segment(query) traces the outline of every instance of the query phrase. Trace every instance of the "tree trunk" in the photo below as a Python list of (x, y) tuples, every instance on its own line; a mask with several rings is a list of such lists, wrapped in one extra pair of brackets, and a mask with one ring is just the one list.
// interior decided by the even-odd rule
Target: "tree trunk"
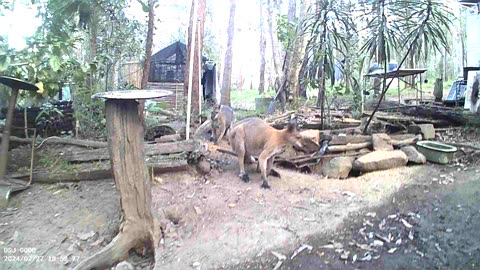
[(300, 97), (308, 98), (307, 97), (307, 88), (305, 83), (303, 79), (305, 78), (308, 71), (307, 65), (308, 63), (308, 51), (306, 50), (305, 49), (304, 53), (302, 65), (300, 69), (299, 74), (298, 81), (299, 79), (298, 88), (298, 92)]
[[(89, 24), (89, 55), (88, 60), (90, 64), (93, 64), (96, 56), (97, 44), (97, 29), (98, 21), (95, 16), (95, 9), (93, 9), (92, 14), (93, 21)], [(95, 79), (94, 77), (94, 73), (91, 69), (88, 75), (87, 82), (87, 86), (88, 86), (90, 91), (93, 91)]]
[(276, 24), (273, 11), (272, 0), (267, 0), (268, 6), (267, 4), (268, 9), (267, 13), (268, 13), (267, 19), (268, 23), (269, 36), (270, 36), (272, 51), (272, 55), (274, 67), (274, 87), (277, 92), (280, 88), (282, 83), (281, 74), (281, 70), (279, 58), (278, 47), (278, 42), (276, 34), (274, 31), (276, 31)]
[(123, 218), (119, 234), (104, 249), (88, 258), (75, 267), (76, 270), (109, 268), (112, 264), (127, 258), (131, 249), (155, 248), (159, 239), (158, 234), (151, 211), (151, 192), (150, 181), (145, 160), (145, 153), (143, 141), (144, 135), (144, 130), (138, 114), (138, 103), (134, 100), (106, 100), (106, 113), (110, 158), (116, 186), (120, 193), (120, 202)]
[(290, 92), (294, 101), (298, 99), (299, 95), (299, 75), (300, 69), (302, 65), (303, 57), (306, 49), (304, 43), (305, 37), (303, 29), (303, 22), (305, 18), (306, 14), (306, 6), (305, 1), (301, 0), (299, 4), (300, 8), (298, 20), (296, 28), (295, 38), (293, 43), (291, 47), (290, 54), (291, 55), (288, 69), (288, 77), (290, 88)]
[(444, 48), (444, 54), (443, 54), (444, 56), (443, 61), (444, 59), (443, 68), (443, 81), (448, 81), (448, 57), (447, 50), (448, 49)]
[[(192, 115), (195, 119), (200, 115), (199, 106), (199, 92), (204, 90), (199, 87), (199, 83), (201, 79), (199, 75), (202, 69), (202, 56), (199, 56), (199, 52), (201, 53), (203, 49), (204, 26), (206, 11), (206, 0), (197, 0), (197, 21), (193, 22), (194, 18), (193, 12), (194, 12), (194, 0), (193, 0), (192, 5), (190, 17), (190, 22), (188, 30), (188, 42), (187, 51), (186, 70), (184, 78), (185, 91), (185, 95), (188, 94), (189, 76), (190, 57), (192, 46), (190, 46), (193, 36), (193, 41), (195, 45), (193, 48), (194, 50), (193, 64), (192, 89), (192, 94), (191, 111)], [(196, 28), (195, 33), (192, 33), (193, 29), (193, 23), (197, 24), (195, 28)]]
[(265, 56), (266, 46), (266, 42), (265, 31), (264, 22), (263, 15), (264, 17), (263, 6), (263, 0), (259, 0), (260, 14), (260, 45), (260, 68), (259, 85), (258, 90), (259, 94), (263, 94), (265, 90), (265, 71), (266, 61)]
[(225, 59), (223, 76), (222, 89), (221, 104), (226, 105), (230, 105), (231, 101), (230, 102), (231, 82), (232, 68), (233, 46), (234, 29), (235, 11), (235, 6), (236, 8), (235, 0), (230, 0), (230, 13), (228, 30), (227, 31), (228, 35), (227, 46), (225, 55)]
[[(155, 0), (148, 0), (148, 24), (146, 42), (145, 54), (145, 58), (143, 66), (143, 70), (141, 84), (141, 89), (145, 89), (147, 88), (150, 70), (150, 61), (152, 53), (153, 40), (154, 22), (155, 17), (154, 10), (154, 6)], [(140, 121), (145, 129), (144, 114), (145, 100), (139, 100), (138, 113), (140, 117)]]

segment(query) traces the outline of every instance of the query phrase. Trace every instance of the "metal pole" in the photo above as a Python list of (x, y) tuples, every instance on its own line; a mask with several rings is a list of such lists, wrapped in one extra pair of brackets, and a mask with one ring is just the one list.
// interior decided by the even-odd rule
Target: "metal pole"
[(19, 89), (12, 88), (11, 96), (10, 96), (6, 118), (6, 123), (5, 123), (3, 135), (1, 144), (0, 161), (0, 180), (5, 179), (8, 159), (8, 153), (10, 136), (10, 132), (13, 119), (13, 115), (19, 91)]
[(423, 103), (423, 96), (422, 81), (422, 74), (420, 74), (420, 99)]
[(186, 135), (186, 140), (189, 140), (190, 134), (191, 112), (192, 93), (193, 79), (193, 67), (195, 42), (195, 38), (197, 14), (197, 10), (196, 1), (193, 1), (193, 23), (191, 37), (190, 51), (189, 64), (189, 82), (188, 87), (187, 108), (187, 112)]

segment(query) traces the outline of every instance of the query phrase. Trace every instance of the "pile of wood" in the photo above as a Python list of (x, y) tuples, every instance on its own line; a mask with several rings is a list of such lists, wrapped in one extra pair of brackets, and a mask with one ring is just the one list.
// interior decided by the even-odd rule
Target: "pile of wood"
[[(308, 108), (297, 111), (299, 112), (289, 111), (282, 114), (271, 116), (265, 119), (267, 123), (278, 129), (284, 128), (288, 123), (293, 114), (297, 118), (297, 122), (300, 128), (305, 129), (320, 129), (322, 123), (321, 118), (321, 114), (320, 110), (313, 108)], [(331, 110), (326, 116), (328, 116), (324, 122), (324, 127), (335, 128), (337, 129), (354, 127), (358, 126), (362, 122), (359, 120), (353, 119), (350, 114), (344, 111), (335, 111)]]
[[(364, 133), (368, 112), (357, 125), (352, 127), (334, 128), (324, 130), (308, 129), (301, 132), (306, 146), (302, 149), (290, 147), (274, 161), (279, 165), (305, 172), (319, 173), (334, 178), (346, 178), (352, 170), (361, 173), (390, 168), (404, 166), (408, 163), (422, 164), (426, 162), (425, 158), (413, 145), (418, 141), (424, 139), (436, 139), (435, 128), (453, 125), (444, 119), (433, 119), (416, 116), (406, 116), (400, 113), (392, 113), (378, 112)], [(283, 122), (288, 113), (270, 118), (270, 122), (276, 125), (277, 121)], [(328, 146), (323, 153), (320, 149), (328, 140)], [(310, 118), (303, 116), (303, 120)], [(339, 117), (336, 121), (343, 119)]]
[[(70, 149), (60, 154), (57, 161), (62, 160), (70, 164), (68, 170), (43, 169), (35, 170), (33, 174), (33, 181), (50, 183), (62, 181), (74, 181), (104, 179), (112, 177), (109, 151), (105, 142), (100, 142), (79, 140), (63, 138), (49, 138), (41, 144), (63, 144), (87, 147), (90, 149), (81, 149), (74, 150)], [(197, 160), (206, 153), (207, 149), (205, 144), (196, 140), (163, 143), (145, 144), (145, 148), (146, 160), (148, 167), (152, 170), (181, 168)], [(10, 175), (10, 177), (19, 179), (28, 178), (28, 174), (18, 173)], [(14, 137), (14, 140), (20, 139), (19, 142), (30, 143), (23, 139)]]
[(442, 123), (437, 127), (442, 127), (454, 125), (480, 125), (480, 122), (477, 115), (466, 112), (462, 109), (456, 109), (448, 107), (443, 106), (429, 105), (402, 105), (400, 106), (387, 106), (381, 109), (382, 111), (391, 112), (397, 112), (407, 116), (412, 116), (416, 118), (431, 119), (441, 121), (436, 123)]
[[(393, 147), (398, 149), (404, 146), (413, 144), (422, 139), (421, 135), (412, 134), (398, 135), (389, 135), (382, 133), (373, 135), (337, 135), (331, 136), (327, 150), (323, 154), (316, 151), (312, 153), (302, 153), (302, 149), (290, 148), (275, 160), (276, 163), (287, 167), (299, 169), (303, 171), (318, 172), (319, 166), (332, 159), (338, 157), (358, 157), (376, 150), (377, 145), (374, 146), (373, 137), (382, 137), (386, 138), (387, 143)], [(322, 134), (317, 130), (309, 130), (302, 132), (302, 136), (308, 140), (313, 141), (320, 149), (320, 144), (322, 140)]]
[[(41, 107), (30, 107), (26, 109), (27, 113), (26, 118), (25, 116), (25, 108), (19, 108), (15, 110), (12, 125), (19, 128), (12, 129), (12, 134), (15, 136), (25, 136), (25, 132), (23, 129), (25, 126), (25, 118), (28, 128), (37, 128), (37, 133), (43, 137), (56, 136), (63, 134), (67, 134), (74, 131), (75, 125), (75, 120), (73, 114), (72, 101), (58, 101), (47, 104)], [(5, 117), (6, 112), (6, 108), (2, 109), (0, 118)]]

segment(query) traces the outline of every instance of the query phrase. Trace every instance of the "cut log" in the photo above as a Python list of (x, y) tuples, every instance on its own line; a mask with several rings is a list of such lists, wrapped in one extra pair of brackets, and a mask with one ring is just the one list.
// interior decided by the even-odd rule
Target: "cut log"
[(97, 148), (103, 148), (107, 147), (107, 142), (103, 142), (86, 140), (75, 139), (67, 138), (53, 137), (49, 137), (42, 141), (38, 147), (41, 147), (43, 143), (56, 144), (63, 144), (80, 146), (84, 147)]
[[(146, 144), (145, 147), (147, 156), (170, 154), (185, 152), (203, 151), (205, 148), (203, 144), (198, 141), (192, 140), (184, 141), (167, 143), (155, 144)], [(110, 156), (106, 148), (104, 149), (87, 150), (81, 151), (77, 151), (66, 153), (62, 156), (63, 160), (71, 162), (83, 162), (99, 160), (109, 160)]]
[(155, 139), (155, 143), (161, 143), (174, 142), (181, 141), (181, 136), (178, 134), (174, 134), (170, 135), (166, 135), (159, 138)]
[(329, 144), (330, 145), (342, 145), (360, 143), (371, 142), (373, 138), (369, 135), (354, 135), (342, 136), (334, 135), (333, 137), (332, 135), (332, 139)]
[[(60, 144), (73, 145), (85, 147), (96, 148), (106, 148), (108, 143), (104, 142), (94, 141), (88, 140), (84, 140), (67, 138), (53, 137), (49, 137), (42, 141), (37, 140), (36, 143), (40, 143), (39, 147), (43, 145), (44, 144)], [(31, 139), (20, 138), (14, 136), (10, 136), (10, 141), (15, 142), (29, 144), (33, 143)], [(3, 136), (3, 134), (0, 134), (0, 140)]]
[[(408, 138), (402, 140), (398, 140), (392, 139), (391, 142), (392, 145), (395, 146), (399, 147), (407, 145), (415, 144), (417, 141), (422, 140), (422, 135), (414, 135), (414, 137)], [(396, 138), (400, 138), (402, 137), (398, 137)]]
[[(457, 112), (452, 110), (448, 108), (436, 106), (429, 106), (425, 105), (421, 106), (417, 105), (409, 106), (398, 108), (398, 110), (404, 114), (419, 117), (426, 117), (441, 120), (448, 121), (450, 125), (463, 125), (468, 124), (478, 126), (480, 123), (478, 116), (471, 114), (465, 114), (461, 112)], [(440, 124), (435, 126), (440, 127)]]
[(365, 142), (363, 143), (350, 144), (342, 145), (336, 145), (330, 146), (327, 148), (327, 152), (329, 153), (336, 152), (343, 152), (347, 151), (356, 150), (369, 147), (372, 146), (372, 142)]
[[(61, 171), (53, 171), (50, 169), (44, 169), (34, 170), (33, 173), (32, 182), (39, 183), (49, 183), (68, 182), (72, 182), (94, 180), (98, 180), (107, 179), (112, 177), (111, 166), (109, 162), (98, 162), (89, 166), (84, 168)], [(10, 177), (20, 179), (28, 180), (30, 175), (27, 173), (15, 173), (8, 176)]]
[(212, 120), (208, 119), (198, 127), (195, 132), (193, 136), (194, 139), (200, 139), (205, 138), (206, 134), (210, 129), (211, 131), (211, 121)]

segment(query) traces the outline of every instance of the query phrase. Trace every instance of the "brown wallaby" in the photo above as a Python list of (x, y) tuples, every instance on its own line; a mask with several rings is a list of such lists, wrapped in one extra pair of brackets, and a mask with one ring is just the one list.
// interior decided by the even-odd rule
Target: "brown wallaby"
[(231, 127), (235, 119), (233, 110), (230, 106), (226, 105), (219, 105), (214, 108), (211, 114), (212, 132), (212, 139), (214, 139), (216, 145), (220, 142), (227, 132)]
[(259, 118), (247, 118), (236, 124), (230, 132), (229, 140), (233, 150), (237, 155), (239, 163), (240, 171), (239, 177), (245, 182), (251, 181), (245, 171), (245, 163), (250, 162), (253, 156), (257, 156), (263, 182), (261, 188), (271, 188), (266, 178), (272, 171), (272, 167), (274, 159), (277, 154), (281, 153), (286, 145), (296, 145), (302, 148), (301, 137), (296, 128), (296, 119), (292, 118), (289, 123), (287, 128), (282, 130), (278, 130), (270, 126), (263, 120)]

